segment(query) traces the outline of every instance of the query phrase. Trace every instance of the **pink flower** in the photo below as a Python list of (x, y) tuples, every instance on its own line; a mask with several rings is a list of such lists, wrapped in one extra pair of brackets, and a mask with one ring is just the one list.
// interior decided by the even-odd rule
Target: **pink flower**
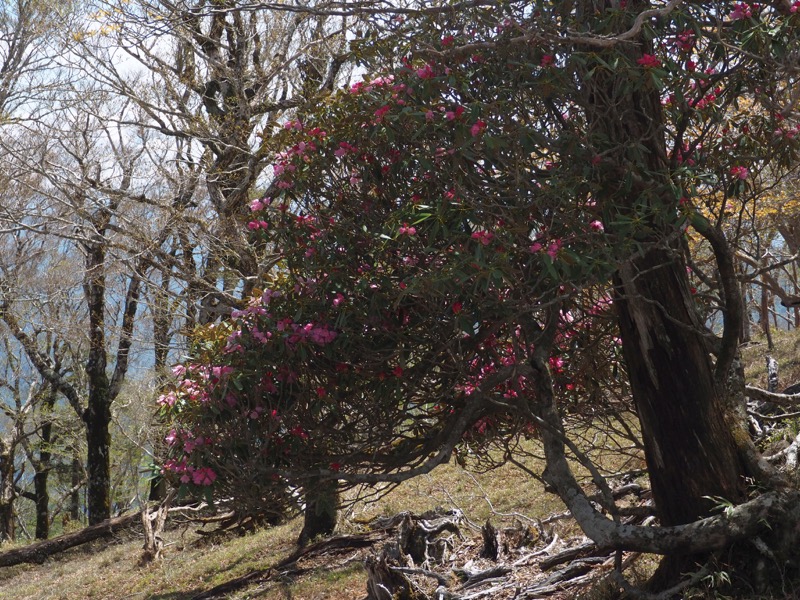
[(688, 52), (692, 50), (694, 46), (695, 42), (695, 35), (693, 30), (687, 30), (677, 35), (676, 44), (679, 50), (684, 52)]
[(377, 120), (379, 121), (390, 111), (391, 107), (389, 105), (385, 105), (380, 108), (376, 110), (374, 114)]
[(590, 230), (603, 233), (602, 232), (604, 231), (604, 226), (602, 222), (598, 220), (593, 220), (589, 225)]
[(731, 168), (730, 173), (735, 179), (743, 180), (747, 179), (749, 175), (749, 171), (746, 167), (742, 166), (738, 166)]
[(343, 294), (339, 293), (337, 293), (333, 301), (332, 302), (333, 306), (337, 307), (344, 302), (345, 298)]
[(730, 17), (732, 21), (734, 21), (747, 18), (751, 18), (753, 15), (752, 7), (748, 3), (740, 2), (735, 5), (734, 10), (730, 13)]
[(453, 120), (456, 118), (455, 113), (456, 112), (451, 111), (447, 111), (445, 114), (445, 118), (448, 120)]
[(217, 477), (216, 473), (212, 469), (208, 467), (203, 467), (196, 469), (192, 475), (192, 480), (195, 485), (203, 485), (208, 486), (212, 485)]
[(346, 142), (340, 142), (339, 147), (334, 153), (335, 156), (340, 157), (344, 156), (349, 153), (357, 153), (358, 149), (353, 145)]
[(267, 344), (272, 335), (271, 331), (265, 333), (260, 331), (257, 326), (253, 326), (251, 333), (252, 337), (258, 342), (263, 344)]
[(177, 398), (175, 392), (170, 392), (159, 396), (157, 402), (161, 407), (166, 406), (173, 407), (177, 401)]
[(541, 57), (540, 65), (545, 68), (553, 66), (554, 62), (555, 59), (553, 55), (549, 54), (546, 54)]
[(435, 76), (434, 72), (433, 67), (429, 62), (423, 67), (416, 70), (417, 76), (422, 79), (430, 79)]
[(644, 53), (641, 58), (637, 59), (637, 63), (645, 68), (657, 68), (661, 67), (661, 61), (655, 56), (650, 54)]
[(399, 235), (404, 235), (413, 236), (417, 233), (415, 227), (410, 226), (405, 222), (398, 230)]
[(430, 122), (434, 120), (434, 113), (432, 110), (428, 110), (425, 114), (426, 121)]
[(558, 254), (558, 253), (561, 248), (562, 244), (561, 240), (554, 240), (549, 244), (547, 249), (547, 253), (554, 261)]
[(441, 43), (443, 47), (446, 47), (451, 46), (454, 42), (455, 39), (453, 35), (446, 35), (442, 38)]
[(479, 241), (482, 245), (486, 246), (490, 243), (494, 236), (491, 232), (485, 231), (476, 231), (471, 234), (471, 238)]
[(486, 123), (479, 119), (472, 126), (470, 130), (472, 136), (475, 137), (479, 136), (486, 128)]
[(535, 242), (529, 247), (529, 251), (532, 253), (536, 253), (542, 250), (543, 249), (543, 245), (539, 242)]

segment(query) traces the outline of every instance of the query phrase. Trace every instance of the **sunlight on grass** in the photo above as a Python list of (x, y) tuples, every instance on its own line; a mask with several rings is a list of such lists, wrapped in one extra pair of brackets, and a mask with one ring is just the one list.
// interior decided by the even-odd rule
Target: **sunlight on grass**
[[(102, 600), (187, 600), (200, 592), (255, 570), (265, 570), (293, 552), (302, 523), (299, 518), (281, 526), (262, 530), (240, 537), (230, 536), (220, 539), (200, 536), (195, 531), (199, 525), (173, 525), (165, 534), (166, 547), (162, 561), (144, 568), (137, 566), (143, 541), (134, 533), (128, 533), (123, 541), (96, 543), (91, 550), (75, 549), (42, 566), (22, 566), (0, 571), (1, 598), (9, 600), (75, 600), (84, 598)], [(478, 474), (452, 461), (438, 467), (431, 473), (377, 494), (375, 489), (352, 490), (347, 494), (348, 506), (343, 512), (339, 528), (340, 534), (364, 531), (369, 521), (379, 516), (391, 516), (404, 511), (419, 513), (438, 508), (461, 510), (465, 517), (464, 535), (479, 535), (479, 528), (488, 520), (501, 529), (530, 519), (537, 520), (565, 509), (555, 494), (545, 492), (543, 484), (520, 468), (509, 464)], [(332, 599), (341, 600), (363, 597), (366, 588), (362, 553), (350, 552), (320, 564), (302, 565), (301, 570), (254, 586), (229, 597), (241, 599), (250, 598), (310, 600)], [(533, 473), (540, 473), (543, 467), (538, 441), (524, 441), (520, 447), (520, 462)], [(611, 454), (604, 467), (612, 471), (629, 462), (629, 457), (613, 458)], [(578, 438), (598, 439), (593, 431), (584, 430)], [(585, 480), (587, 472), (578, 466), (575, 473)], [(569, 526), (570, 535), (579, 533), (574, 526)], [(615, 446), (608, 438), (609, 451)]]

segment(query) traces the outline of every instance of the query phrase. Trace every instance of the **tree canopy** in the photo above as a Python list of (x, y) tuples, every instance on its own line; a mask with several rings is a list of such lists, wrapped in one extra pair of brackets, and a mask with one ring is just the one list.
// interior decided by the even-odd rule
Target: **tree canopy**
[[(678, 546), (698, 553), (721, 547), (714, 536), (697, 536), (691, 524), (712, 514), (714, 497), (740, 504), (749, 498), (748, 480), (773, 487), (780, 478), (761, 461), (737, 413), (745, 394), (735, 366), (745, 317), (734, 261), (743, 216), (763, 189), (791, 173), (797, 156), (790, 50), (796, 35), (796, 6), (735, 4), (728, 10), (701, 3), (507, 3), (401, 15), (352, 45), (366, 76), (274, 128), (265, 141), (274, 157), (270, 190), (253, 201), (246, 225), (269, 267), (245, 309), (201, 334), (194, 361), (179, 368), (182, 381), (161, 401), (176, 423), (168, 439), (174, 455), (167, 467), (182, 483), (235, 494), (248, 480), (255, 499), (328, 479), (346, 483), (402, 480), (471, 450), (486, 459), (492, 442), (509, 449), (517, 435), (541, 438), (549, 464), (544, 474), (590, 536), (602, 543), (671, 555)], [(622, 387), (632, 392), (661, 523), (677, 530), (625, 530), (592, 508), (565, 461), (567, 451), (590, 468), (601, 491), (609, 488), (562, 425), (568, 411), (605, 410)], [(713, 257), (712, 302), (700, 312), (688, 265), (702, 252)], [(750, 532), (772, 495), (744, 504), (746, 526), (726, 540)], [(603, 509), (616, 514), (607, 496)]]
[[(399, 483), (452, 459), (487, 469), (536, 449), (546, 456), (546, 469), (528, 472), (558, 493), (587, 535), (600, 546), (665, 555), (652, 587), (665, 588), (739, 539), (757, 534), (780, 556), (792, 543), (776, 523), (795, 520), (796, 485), (764, 459), (747, 426), (747, 389), (738, 355), (756, 315), (767, 337), (778, 311), (798, 305), (795, 187), (800, 131), (796, 85), (800, 2), (734, 3), (629, 0), (408, 2), (395, 4), (128, 1), (69, 5), (69, 22), (61, 26), (50, 3), (20, 1), (0, 15), (0, 82), (9, 196), (0, 213), (5, 256), (0, 267), (0, 317), (7, 355), (20, 351), (25, 360), (6, 360), (9, 434), (0, 439), (0, 536), (13, 536), (16, 448), (24, 446), (36, 478), (37, 530), (48, 535), (48, 474), (69, 430), (57, 420), (61, 404), (71, 409), (86, 440), (71, 445), (71, 475), (63, 492), (78, 498), (85, 454), (89, 521), (97, 523), (112, 513), (111, 432), (119, 402), (136, 369), (152, 372), (167, 448), (147, 448), (163, 475), (181, 489), (276, 518), (305, 503), (307, 538), (331, 530), (340, 490), (360, 484)], [(581, 439), (581, 430), (609, 423), (646, 461), (659, 527), (623, 525), (597, 447)], [(753, 576), (752, 553), (731, 558), (733, 571)], [(575, 463), (588, 473), (597, 497), (575, 476)], [(47, 31), (65, 50), (53, 58)], [(314, 512), (330, 517), (315, 528)]]

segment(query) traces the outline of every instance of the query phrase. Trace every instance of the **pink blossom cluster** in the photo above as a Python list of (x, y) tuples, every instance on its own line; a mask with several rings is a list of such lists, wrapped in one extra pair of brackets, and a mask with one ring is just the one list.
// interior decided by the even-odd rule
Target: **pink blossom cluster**
[(372, 92), (375, 88), (385, 87), (391, 85), (394, 81), (394, 75), (389, 75), (377, 77), (371, 80), (364, 80), (353, 84), (349, 89), (350, 93), (355, 94), (368, 93)]
[(253, 297), (248, 300), (248, 304), (246, 308), (242, 310), (236, 309), (232, 310), (231, 315), (232, 319), (240, 319), (255, 316), (264, 316), (268, 314), (264, 304), (268, 304), (268, 300), (266, 301), (261, 297)]
[(292, 333), (287, 340), (287, 343), (293, 345), (307, 340), (318, 345), (323, 346), (332, 342), (338, 335), (334, 330), (330, 329), (326, 326), (321, 326), (311, 323), (304, 324), (306, 325), (292, 324)]
[(416, 228), (407, 224), (409, 223), (403, 223), (403, 224), (398, 230), (399, 235), (415, 236), (417, 232)]
[(209, 401), (208, 390), (205, 386), (201, 386), (197, 381), (187, 378), (178, 383), (178, 394), (191, 402), (205, 402)]
[(491, 241), (494, 237), (494, 234), (489, 231), (483, 230), (479, 230), (471, 233), (471, 238), (478, 241), (481, 244), (485, 246), (489, 245)]
[(703, 110), (709, 106), (713, 106), (719, 96), (723, 91), (721, 87), (715, 87), (717, 88), (700, 98), (691, 99), (687, 102), (689, 106), (698, 110)]
[(800, 136), (800, 125), (793, 127), (789, 127), (783, 126), (775, 130), (774, 133), (775, 137), (787, 139), (792, 140), (796, 137)]
[(749, 169), (743, 166), (735, 166), (730, 169), (730, 175), (735, 179), (742, 180), (746, 180), (749, 176)]
[(694, 48), (696, 42), (695, 33), (693, 30), (686, 30), (676, 35), (675, 46), (680, 52), (691, 52)]
[(487, 124), (482, 120), (479, 119), (471, 126), (470, 131), (472, 137), (477, 137), (486, 130)]
[(694, 166), (696, 162), (694, 157), (699, 149), (690, 147), (688, 143), (684, 143), (681, 148), (676, 149), (673, 155), (677, 164), (680, 165), (686, 164), (688, 166)]
[(661, 61), (655, 56), (650, 54), (644, 53), (637, 61), (637, 63), (646, 69), (653, 68), (660, 68), (662, 65)]
[(759, 4), (750, 4), (746, 2), (739, 2), (734, 4), (734, 7), (729, 16), (733, 22), (734, 21), (752, 17), (754, 13), (761, 9)]
[(215, 471), (209, 467), (196, 467), (187, 464), (185, 457), (180, 462), (173, 459), (168, 459), (165, 463), (161, 473), (171, 472), (181, 476), (179, 479), (182, 484), (187, 484), (192, 483), (196, 485), (208, 486), (212, 485), (217, 478)]
[[(546, 253), (552, 260), (556, 259), (563, 245), (563, 240), (557, 238), (550, 241), (546, 246)], [(538, 253), (545, 249), (545, 244), (541, 241), (536, 240), (529, 248), (530, 253)]]
[(354, 154), (358, 152), (358, 148), (344, 141), (339, 143), (339, 148), (333, 154), (338, 157), (342, 157), (350, 153)]
[(594, 220), (589, 223), (589, 229), (592, 231), (601, 233), (604, 232), (604, 227), (603, 223), (599, 220)]
[(264, 230), (268, 229), (269, 226), (267, 222), (263, 220), (254, 220), (249, 222), (248, 222), (247, 226), (250, 231), (256, 231), (260, 229)]
[(159, 396), (157, 400), (158, 405), (162, 407), (173, 407), (177, 403), (178, 399), (177, 395), (174, 391), (170, 391), (166, 393)]
[[(288, 189), (292, 188), (294, 184), (291, 178), (291, 174), (297, 171), (296, 161), (304, 162), (308, 162), (310, 159), (309, 155), (318, 150), (318, 140), (324, 139), (327, 135), (325, 131), (319, 128), (314, 128), (307, 131), (309, 138), (317, 138), (317, 141), (310, 139), (296, 143), (291, 147), (277, 154), (275, 163), (272, 165), (274, 177), (278, 178), (277, 185), (278, 189)], [(289, 127), (290, 129), (303, 130), (302, 124)]]
[(431, 79), (435, 77), (434, 66), (432, 63), (427, 63), (422, 67), (417, 69), (416, 73), (419, 78), (424, 80), (427, 79)]

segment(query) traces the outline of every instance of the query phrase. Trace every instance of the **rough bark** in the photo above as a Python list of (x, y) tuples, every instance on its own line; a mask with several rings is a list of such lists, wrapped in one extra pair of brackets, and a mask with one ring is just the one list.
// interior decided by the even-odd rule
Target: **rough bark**
[(744, 477), (751, 475), (740, 455), (737, 442), (730, 427), (723, 395), (714, 376), (714, 367), (692, 304), (685, 268), (678, 254), (667, 249), (654, 249), (622, 269), (617, 277), (617, 304), (624, 356), (641, 425), (649, 474), (658, 514), (663, 525), (677, 525), (691, 522), (709, 513), (714, 503), (710, 496), (738, 503), (746, 492)]
[[(686, 267), (678, 242), (681, 233), (673, 220), (677, 205), (666, 145), (665, 122), (659, 91), (645, 79), (637, 89), (625, 83), (625, 73), (610, 70), (586, 80), (585, 99), (589, 132), (610, 171), (618, 173), (619, 177), (604, 177), (596, 199), (611, 216), (608, 231), (632, 242), (635, 250), (614, 275), (615, 299), (623, 354), (640, 423), (654, 501), (663, 526), (685, 525), (707, 516), (722, 499), (736, 504), (746, 499), (746, 478), (752, 475), (749, 440), (740, 439), (745, 431), (736, 425), (726, 385), (741, 330), (741, 298), (730, 253), (726, 250), (724, 237), (706, 222), (697, 223), (715, 251), (723, 286), (722, 294), (725, 304), (723, 337), (710, 345), (708, 334), (694, 307)], [(625, 52), (633, 65), (652, 49), (649, 42), (641, 37), (614, 52)], [(597, 3), (581, 3), (587, 23), (592, 28), (607, 26), (595, 21)], [(649, 3), (638, 0), (627, 4), (630, 19), (649, 7)], [(645, 225), (631, 230), (617, 227), (614, 223), (633, 219)], [(689, 564), (682, 554), (679, 569)], [(620, 31), (631, 24), (622, 22)], [(716, 364), (709, 356), (716, 352)]]
[(115, 205), (106, 209), (102, 209), (94, 216), (95, 236), (84, 244), (86, 255), (86, 269), (84, 279), (84, 292), (89, 314), (89, 352), (86, 365), (89, 392), (87, 406), (82, 415), (86, 425), (88, 486), (87, 505), (90, 526), (109, 518), (111, 513), (110, 435), (111, 407), (120, 391), (127, 372), (134, 322), (137, 310), (141, 283), (139, 275), (135, 273), (130, 276), (123, 307), (122, 324), (116, 354), (116, 361), (112, 377), (107, 374), (108, 357), (105, 316), (107, 295), (106, 284), (106, 249), (108, 242), (104, 236)]
[(378, 557), (369, 557), (365, 563), (367, 574), (367, 595), (366, 600), (421, 600), (421, 596), (415, 591), (409, 579), (402, 573), (392, 569), (385, 551)]
[(52, 423), (48, 420), (42, 427), (42, 444), (35, 467), (34, 482), (34, 490), (36, 510), (36, 518), (35, 539), (44, 540), (49, 537), (50, 517), (49, 512), (49, 505), (50, 499), (48, 487), (48, 481), (51, 462), (51, 453), (48, 448), (51, 441), (52, 429)]
[(334, 479), (326, 481), (316, 481), (307, 486), (305, 493), (304, 525), (298, 540), (299, 546), (304, 546), (318, 537), (331, 535), (336, 527), (338, 515), (339, 498), (338, 485)]
[(143, 547), (143, 552), (139, 562), (140, 565), (144, 565), (160, 558), (164, 545), (162, 536), (165, 526), (171, 502), (177, 494), (177, 490), (173, 489), (152, 512), (147, 508), (141, 512), (145, 541)]
[[(57, 399), (58, 391), (56, 387), (51, 384), (43, 406), (42, 414), (44, 419), (41, 426), (40, 435), (41, 439), (37, 457), (30, 456), (34, 469), (34, 491), (36, 516), (35, 539), (40, 540), (45, 540), (49, 537), (50, 527), (50, 513), (49, 509), (50, 499), (48, 484), (52, 455), (50, 448), (53, 438), (53, 423), (51, 419), (51, 413)], [(60, 371), (60, 361), (56, 352), (55, 370)]]
[(15, 538), (15, 519), (14, 502), (16, 495), (14, 488), (14, 476), (13, 453), (10, 448), (8, 451), (0, 455), (0, 543), (7, 541), (13, 541)]

